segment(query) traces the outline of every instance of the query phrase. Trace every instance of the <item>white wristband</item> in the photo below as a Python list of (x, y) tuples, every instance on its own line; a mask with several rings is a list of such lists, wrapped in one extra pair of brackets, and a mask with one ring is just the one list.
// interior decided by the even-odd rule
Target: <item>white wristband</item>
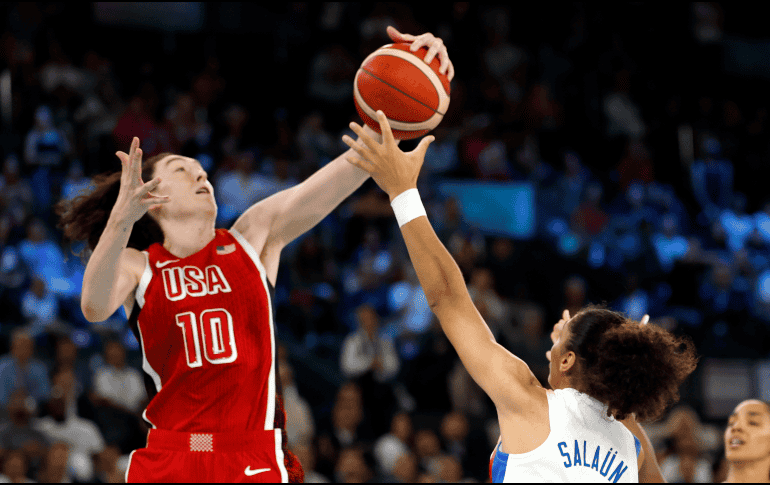
[(392, 200), (391, 205), (393, 209), (400, 227), (414, 219), (421, 216), (427, 216), (426, 212), (421, 200), (418, 190), (415, 188), (404, 191)]

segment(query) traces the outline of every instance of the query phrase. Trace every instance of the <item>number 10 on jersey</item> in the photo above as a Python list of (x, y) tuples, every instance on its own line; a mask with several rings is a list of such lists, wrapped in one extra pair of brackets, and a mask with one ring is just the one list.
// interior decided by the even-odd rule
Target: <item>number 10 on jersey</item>
[(193, 312), (180, 313), (176, 315), (176, 325), (181, 328), (185, 349), (187, 364), (190, 368), (195, 368), (203, 365), (202, 356), (211, 364), (225, 364), (233, 362), (237, 357), (237, 351), (233, 328), (232, 315), (223, 308), (204, 310), (198, 320)]

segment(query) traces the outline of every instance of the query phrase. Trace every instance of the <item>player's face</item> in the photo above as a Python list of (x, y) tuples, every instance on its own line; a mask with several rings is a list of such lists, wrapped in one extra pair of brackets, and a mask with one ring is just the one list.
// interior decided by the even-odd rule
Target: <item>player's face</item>
[(729, 419), (724, 437), (724, 441), (726, 457), (729, 462), (750, 462), (764, 460), (770, 461), (770, 410), (765, 403), (755, 400), (747, 400), (738, 405)]
[(559, 369), (559, 364), (565, 353), (567, 352), (565, 348), (570, 336), (569, 328), (572, 318), (564, 324), (556, 337), (550, 352), (546, 355), (549, 359), (549, 371), (548, 382), (552, 389), (558, 389), (563, 387), (566, 383), (566, 378)]
[(191, 210), (198, 211), (216, 208), (213, 187), (208, 180), (208, 175), (197, 160), (177, 155), (170, 155), (156, 162), (154, 169), (153, 177), (160, 177), (162, 181), (154, 192), (158, 195), (164, 195), (169, 197), (170, 201), (166, 204), (160, 206), (161, 214), (173, 213), (182, 210)]

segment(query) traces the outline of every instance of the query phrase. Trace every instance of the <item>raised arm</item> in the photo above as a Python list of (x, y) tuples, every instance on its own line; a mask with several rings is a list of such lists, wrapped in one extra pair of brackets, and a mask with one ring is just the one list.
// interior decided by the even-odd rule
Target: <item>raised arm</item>
[[(492, 399), (497, 407), (516, 412), (529, 398), (531, 391), (542, 388), (526, 364), (497, 343), (487, 325), (475, 307), (467, 290), (459, 267), (436, 235), (423, 210), (420, 215), (406, 222), (400, 219), (401, 230), (411, 259), (429, 304), (445, 333), (472, 377)], [(433, 137), (425, 137), (413, 152), (403, 153), (396, 147), (386, 116), (380, 111), (377, 115), (383, 134), (383, 143), (379, 144), (354, 123), (350, 125), (365, 144), (360, 144), (349, 137), (342, 138), (359, 156), (350, 157), (350, 162), (368, 171), (393, 202), (398, 197), (416, 196), (416, 183), (425, 152)], [(401, 203), (400, 199), (393, 204), (397, 207)], [(398, 209), (397, 217), (403, 218)]]
[[(352, 152), (348, 150), (298, 185), (280, 192), (254, 205), (238, 218), (232, 227), (243, 234), (254, 246), (262, 249), (263, 263), (271, 281), (275, 281), (280, 251), (291, 242), (314, 227), (365, 182), (369, 177), (368, 173), (346, 162)], [(416, 50), (424, 46), (430, 48), (425, 60), (438, 56), (441, 61), (441, 69), (451, 78), (455, 73), (442, 40), (428, 33), (417, 36), (401, 33), (389, 26), (388, 34), (393, 41), (400, 42), (412, 42), (411, 50)], [(378, 134), (366, 126), (365, 132), (374, 139), (381, 139)]]
[(146, 213), (150, 206), (168, 202), (168, 197), (159, 197), (150, 193), (161, 180), (157, 178), (144, 184), (141, 178), (142, 152), (139, 146), (139, 139), (134, 137), (129, 154), (117, 152), (122, 164), (122, 171), (119, 194), (104, 230), (85, 268), (81, 298), (81, 308), (87, 321), (96, 322), (106, 320), (116, 311), (136, 287), (145, 263), (144, 257), (139, 251), (126, 247), (134, 224)]

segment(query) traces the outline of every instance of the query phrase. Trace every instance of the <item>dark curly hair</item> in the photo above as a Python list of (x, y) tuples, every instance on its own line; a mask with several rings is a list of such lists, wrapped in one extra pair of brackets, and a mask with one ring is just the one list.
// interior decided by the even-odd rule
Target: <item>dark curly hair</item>
[(633, 413), (638, 421), (650, 421), (660, 417), (670, 405), (679, 400), (679, 386), (695, 370), (698, 360), (694, 345), (690, 339), (676, 336), (653, 324), (643, 325), (627, 318), (622, 314), (600, 306), (591, 306), (577, 313), (570, 324), (570, 336), (565, 348), (576, 353), (577, 363), (567, 374), (576, 388), (602, 402), (608, 406), (607, 414), (621, 421)]
[[(63, 231), (64, 237), (68, 242), (86, 241), (88, 250), (93, 251), (101, 237), (119, 193), (120, 186), (121, 172), (117, 172), (100, 174), (94, 177), (92, 182), (95, 188), (89, 192), (69, 200), (62, 200), (55, 205), (54, 209), (59, 219), (58, 227)], [(134, 224), (127, 246), (140, 250), (144, 250), (155, 242), (164, 242), (164, 236), (158, 223), (147, 213)], [(145, 183), (153, 179), (155, 164), (163, 158), (173, 154), (167, 153), (161, 153), (144, 161), (142, 165), (142, 178)]]

